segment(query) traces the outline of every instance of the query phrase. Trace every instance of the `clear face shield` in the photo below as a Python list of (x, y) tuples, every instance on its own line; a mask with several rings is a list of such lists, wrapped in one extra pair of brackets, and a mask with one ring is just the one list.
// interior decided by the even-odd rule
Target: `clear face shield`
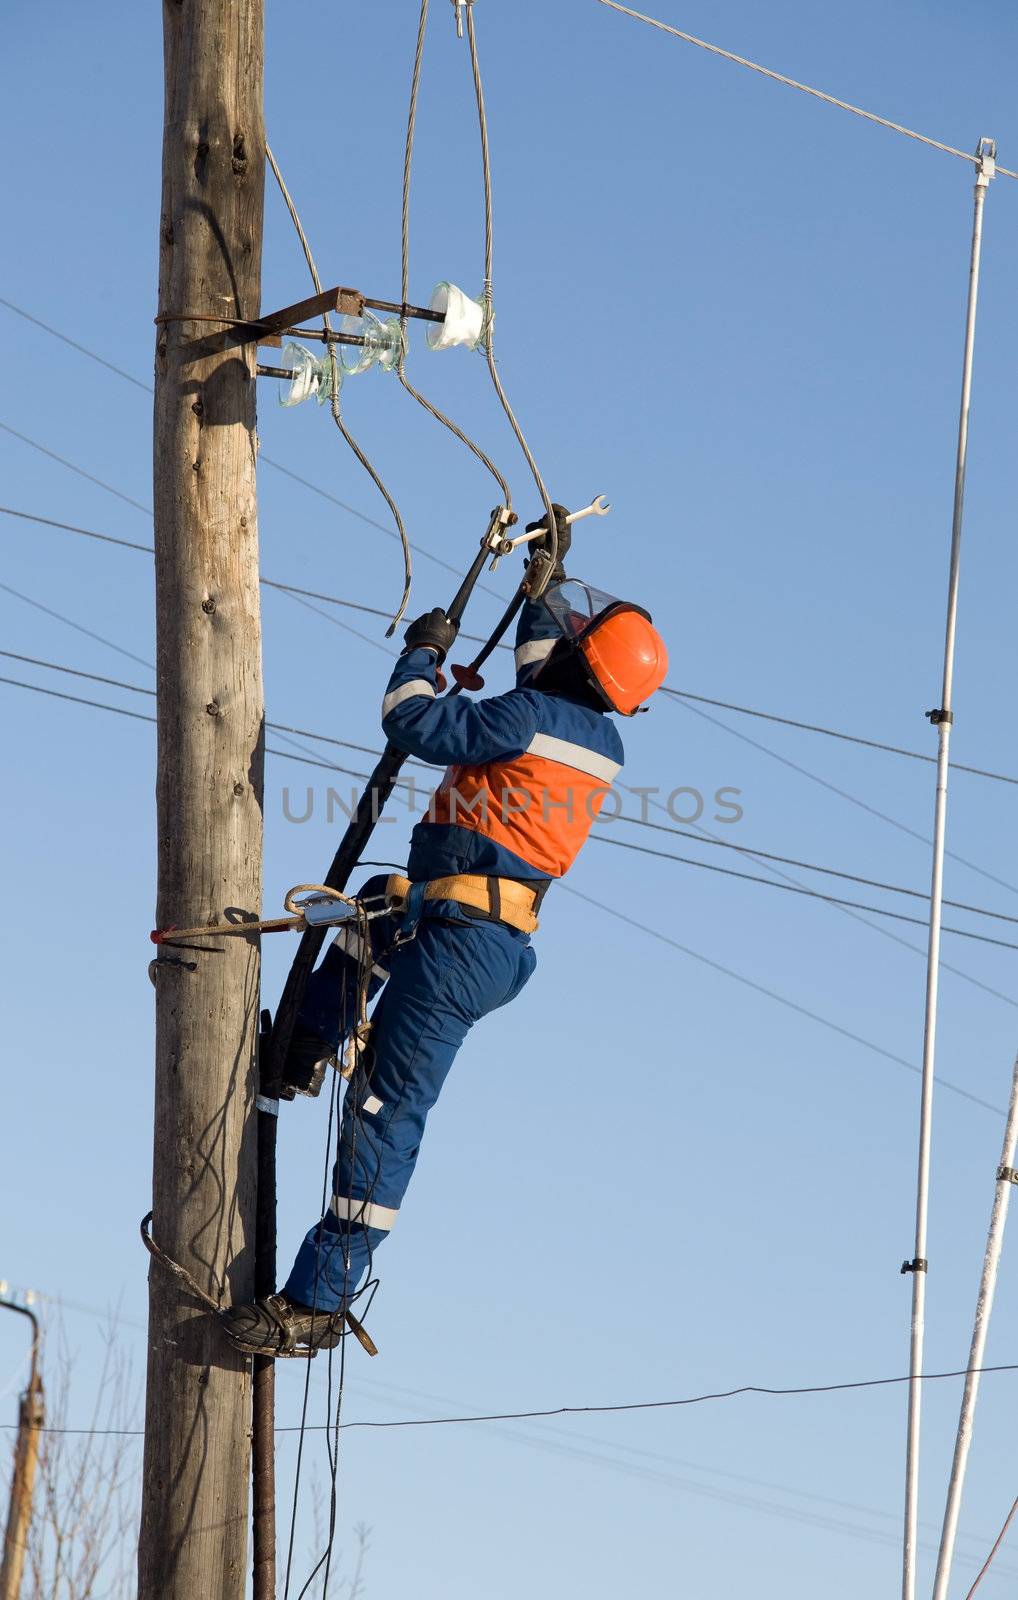
[(574, 644), (606, 610), (620, 603), (616, 597), (606, 593), (579, 579), (567, 579), (544, 592), (542, 603), (554, 620), (563, 638)]

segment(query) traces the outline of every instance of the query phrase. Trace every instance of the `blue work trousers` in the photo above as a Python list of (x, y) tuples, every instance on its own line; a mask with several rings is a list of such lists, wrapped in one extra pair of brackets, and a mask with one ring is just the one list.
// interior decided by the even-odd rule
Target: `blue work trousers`
[(306, 1235), (284, 1289), (295, 1301), (332, 1311), (348, 1300), (394, 1223), (417, 1160), (428, 1114), (435, 1103), (455, 1057), (473, 1023), (517, 997), (534, 970), (537, 961), (528, 937), (500, 923), (466, 917), (462, 907), (452, 902), (428, 903), (412, 938), (397, 945), (384, 959), (391, 973), (374, 1011), (370, 1043), (348, 1087), (340, 1126), (331, 1210)]

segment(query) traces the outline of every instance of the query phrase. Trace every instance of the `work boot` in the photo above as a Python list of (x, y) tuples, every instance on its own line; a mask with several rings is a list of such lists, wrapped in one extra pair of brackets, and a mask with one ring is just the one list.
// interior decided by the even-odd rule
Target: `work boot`
[(331, 1312), (316, 1310), (292, 1299), (284, 1291), (254, 1302), (242, 1303), (220, 1312), (220, 1324), (230, 1341), (244, 1352), (276, 1356), (293, 1354), (298, 1345), (314, 1351), (337, 1346), (343, 1334), (344, 1314), (342, 1310)]

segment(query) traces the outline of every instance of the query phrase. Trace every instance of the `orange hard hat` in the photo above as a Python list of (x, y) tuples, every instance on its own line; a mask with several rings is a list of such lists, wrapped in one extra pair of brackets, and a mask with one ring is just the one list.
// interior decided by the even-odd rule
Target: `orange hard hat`
[(568, 579), (548, 590), (542, 598), (564, 637), (576, 650), (600, 696), (612, 710), (631, 716), (661, 686), (668, 669), (667, 649), (647, 610), (600, 592), (580, 580)]
[(594, 621), (578, 643), (579, 652), (598, 688), (615, 711), (632, 716), (660, 686), (668, 670), (667, 650), (648, 613), (633, 603), (619, 602)]

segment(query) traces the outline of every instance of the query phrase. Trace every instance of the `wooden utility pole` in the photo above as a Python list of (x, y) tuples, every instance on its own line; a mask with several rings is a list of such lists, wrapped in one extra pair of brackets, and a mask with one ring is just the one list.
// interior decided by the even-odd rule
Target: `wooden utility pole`
[(25, 1561), (39, 1449), (40, 1431), (44, 1422), (44, 1405), (42, 1381), (38, 1369), (39, 1328), (34, 1313), (10, 1301), (3, 1300), (0, 1305), (29, 1318), (33, 1331), (29, 1385), (19, 1402), (19, 1417), (2, 1562), (0, 1566), (0, 1600), (18, 1600)]
[[(264, 170), (262, 0), (164, 0), (165, 97), (154, 433), (158, 708), (158, 927), (185, 926), (260, 914), (262, 882), (263, 723), (256, 498), (255, 347), (207, 338), (216, 325), (188, 318), (252, 318), (259, 312)], [(162, 945), (152, 969), (156, 993), (156, 1077), (152, 1234), (157, 1245), (220, 1304), (251, 1298), (254, 1290), (256, 1036), (259, 1014), (259, 948), (255, 936)], [(139, 1600), (244, 1600), (246, 1572), (251, 1386), (248, 1360), (226, 1342), (213, 1317), (160, 1262), (151, 1265), (143, 1503), (139, 1551)]]

